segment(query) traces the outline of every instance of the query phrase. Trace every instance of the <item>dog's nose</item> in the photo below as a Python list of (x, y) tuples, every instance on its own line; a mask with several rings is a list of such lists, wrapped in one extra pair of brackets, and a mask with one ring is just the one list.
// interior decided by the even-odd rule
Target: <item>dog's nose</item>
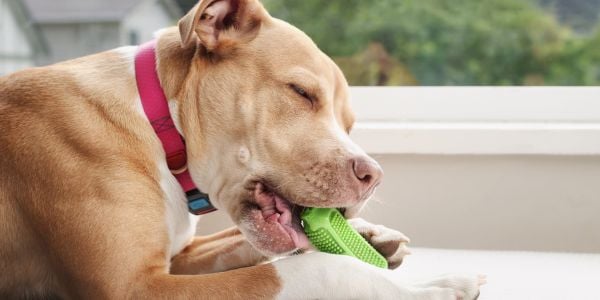
[(383, 171), (378, 163), (371, 158), (366, 156), (360, 156), (352, 159), (352, 166), (354, 174), (358, 181), (359, 181), (361, 194), (368, 192), (373, 188), (380, 183), (383, 175)]

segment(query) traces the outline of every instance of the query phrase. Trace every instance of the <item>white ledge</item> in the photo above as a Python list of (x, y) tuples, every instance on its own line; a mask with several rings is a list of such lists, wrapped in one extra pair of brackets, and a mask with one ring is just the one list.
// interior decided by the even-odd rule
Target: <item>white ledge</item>
[(530, 155), (534, 154), (543, 155), (600, 155), (600, 124), (596, 123), (405, 123), (383, 122), (362, 122), (356, 124), (351, 136), (365, 151), (371, 154), (436, 154), (449, 155), (462, 154), (485, 155)]
[(600, 155), (600, 87), (352, 87), (351, 92), (352, 104), (358, 120), (352, 134), (353, 139), (368, 152), (374, 154), (530, 154), (567, 155)]

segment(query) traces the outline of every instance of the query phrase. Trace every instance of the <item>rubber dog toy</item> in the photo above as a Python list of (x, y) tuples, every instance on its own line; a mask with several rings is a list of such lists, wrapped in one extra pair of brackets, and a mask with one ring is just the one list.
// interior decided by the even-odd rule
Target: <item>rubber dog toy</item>
[(379, 253), (355, 230), (351, 227), (341, 213), (336, 208), (305, 208), (301, 215), (303, 223), (304, 230), (308, 238), (315, 247), (320, 251), (333, 254), (339, 254), (352, 256), (372, 265), (383, 268), (388, 268), (387, 260)]

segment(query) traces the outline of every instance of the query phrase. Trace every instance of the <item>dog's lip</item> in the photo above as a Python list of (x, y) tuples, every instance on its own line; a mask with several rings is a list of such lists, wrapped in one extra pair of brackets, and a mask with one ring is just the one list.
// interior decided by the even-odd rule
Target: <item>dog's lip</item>
[(299, 215), (304, 207), (295, 204), (271, 189), (262, 182), (257, 182), (253, 192), (253, 202), (249, 213), (254, 224), (261, 233), (268, 235), (273, 243), (280, 243), (280, 245), (270, 245), (271, 247), (286, 251), (292, 251), (309, 247), (310, 244), (302, 228)]

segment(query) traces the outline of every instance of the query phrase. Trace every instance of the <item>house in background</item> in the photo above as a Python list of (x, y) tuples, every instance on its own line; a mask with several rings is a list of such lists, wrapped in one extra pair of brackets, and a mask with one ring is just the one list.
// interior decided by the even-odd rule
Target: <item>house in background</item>
[(35, 66), (36, 57), (45, 56), (47, 49), (44, 38), (39, 28), (35, 25), (31, 23), (28, 13), (22, 2), (18, 0), (0, 0), (0, 76), (25, 68)]
[(125, 45), (139, 44), (152, 39), (156, 30), (173, 25), (181, 17), (182, 13), (174, 0), (45, 0), (20, 0), (24, 3), (33, 23), (39, 28), (47, 43), (49, 50), (36, 56), (35, 65), (43, 65), (99, 52)]

